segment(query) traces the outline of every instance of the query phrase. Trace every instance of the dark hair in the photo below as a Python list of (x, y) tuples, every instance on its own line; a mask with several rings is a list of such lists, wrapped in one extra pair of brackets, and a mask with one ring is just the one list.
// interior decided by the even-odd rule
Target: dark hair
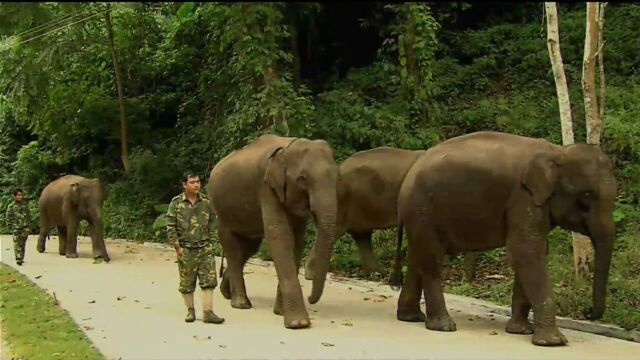
[(15, 196), (19, 193), (20, 193), (24, 194), (22, 190), (23, 189), (17, 188), (13, 191), (13, 196)]
[(186, 171), (183, 173), (182, 182), (185, 183), (187, 182), (189, 178), (198, 177), (200, 176), (198, 174), (194, 172), (189, 170), (190, 171)]

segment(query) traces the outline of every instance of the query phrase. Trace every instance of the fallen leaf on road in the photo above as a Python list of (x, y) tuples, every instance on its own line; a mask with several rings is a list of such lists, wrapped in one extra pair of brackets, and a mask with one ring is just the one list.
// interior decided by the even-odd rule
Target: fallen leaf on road
[(387, 296), (383, 295), (378, 295), (377, 297), (373, 299), (373, 302), (381, 302), (386, 300), (387, 298)]
[(42, 275), (38, 275), (33, 278), (38, 279), (42, 277)]
[(84, 327), (83, 325), (84, 329), (89, 330), (93, 330), (94, 328), (95, 327), (85, 325)]
[(151, 307), (149, 306), (145, 306), (144, 309), (151, 309)]
[(329, 347), (331, 347), (336, 346), (334, 344), (326, 342), (325, 342), (320, 343), (324, 346)]
[(342, 325), (347, 326), (353, 326), (353, 323), (351, 319), (347, 319), (349, 320), (344, 320), (342, 323)]
[(220, 348), (226, 348), (226, 345), (223, 345), (222, 344), (218, 345)]
[(280, 340), (280, 344), (285, 344), (285, 342), (281, 341)]
[(134, 300), (134, 302), (139, 303), (139, 300)]
[(130, 253), (134, 254), (138, 252), (135, 249), (127, 248), (124, 251), (124, 253)]
[(12, 283), (16, 282), (16, 279), (15, 278), (11, 278), (9, 279), (8, 279), (4, 282)]
[(329, 322), (334, 323), (336, 322), (332, 320)]
[(366, 301), (370, 300), (370, 298), (368, 297), (364, 297), (363, 300)]
[(93, 304), (97, 302), (94, 300), (92, 300), (87, 303)]
[(488, 334), (491, 335), (497, 335), (498, 333), (494, 330), (495, 331), (492, 331)]
[(123, 297), (119, 296), (117, 298), (118, 301), (124, 300), (123, 299), (127, 297), (125, 296), (121, 296)]
[(90, 317), (82, 319), (82, 321), (86, 321), (91, 319), (93, 318)]

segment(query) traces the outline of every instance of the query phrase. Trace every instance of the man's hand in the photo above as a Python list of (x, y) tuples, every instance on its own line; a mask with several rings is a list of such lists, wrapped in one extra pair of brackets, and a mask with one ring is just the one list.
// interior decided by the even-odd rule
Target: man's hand
[(184, 251), (185, 250), (181, 247), (177, 248), (176, 249), (176, 253), (178, 256), (182, 256), (182, 255)]

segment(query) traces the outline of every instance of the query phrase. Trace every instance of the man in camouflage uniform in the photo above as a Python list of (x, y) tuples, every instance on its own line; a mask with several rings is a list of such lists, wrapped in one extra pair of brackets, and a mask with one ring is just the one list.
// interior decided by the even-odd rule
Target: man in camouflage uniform
[(17, 265), (22, 265), (24, 260), (26, 240), (29, 234), (29, 229), (30, 215), (27, 202), (23, 198), (23, 193), (21, 189), (16, 189), (13, 193), (14, 201), (7, 207), (6, 214), (6, 224), (13, 236), (15, 257)]
[(210, 202), (207, 196), (199, 192), (200, 188), (199, 176), (190, 171), (184, 173), (183, 180), (184, 192), (172, 199), (167, 212), (167, 227), (168, 241), (176, 250), (180, 280), (179, 291), (182, 295), (187, 308), (186, 323), (195, 321), (194, 294), (197, 277), (202, 290), (203, 322), (221, 324), (225, 319), (217, 316), (213, 311), (213, 291), (217, 284), (213, 247), (215, 215), (211, 211)]

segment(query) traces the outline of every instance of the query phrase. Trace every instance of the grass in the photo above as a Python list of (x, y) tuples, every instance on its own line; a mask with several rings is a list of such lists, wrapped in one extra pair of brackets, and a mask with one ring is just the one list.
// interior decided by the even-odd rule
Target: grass
[(46, 359), (106, 359), (103, 355), (98, 351), (65, 310), (57, 306), (55, 299), (31, 282), (26, 277), (5, 264), (0, 264), (0, 284), (2, 292), (0, 304), (4, 342), (10, 345), (10, 352), (16, 359), (27, 359), (31, 360)]

